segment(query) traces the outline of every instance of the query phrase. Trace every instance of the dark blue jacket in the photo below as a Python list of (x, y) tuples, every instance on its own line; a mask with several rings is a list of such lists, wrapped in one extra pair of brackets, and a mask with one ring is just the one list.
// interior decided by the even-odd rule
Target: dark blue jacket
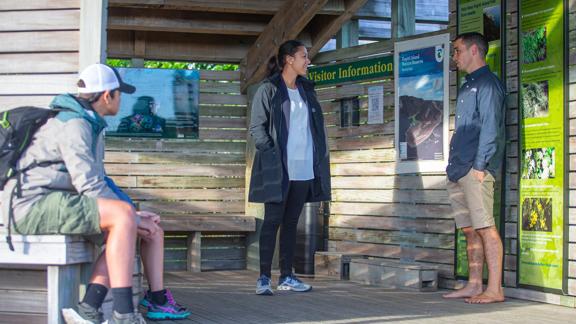
[(456, 108), (455, 128), (450, 145), (449, 163), (446, 170), (449, 181), (456, 182), (467, 174), (471, 168), (480, 171), (488, 171), (495, 177), (502, 163), (505, 143), (505, 103), (506, 97), (504, 87), (499, 79), (489, 70), (487, 65), (466, 76), (466, 81), (459, 90)]

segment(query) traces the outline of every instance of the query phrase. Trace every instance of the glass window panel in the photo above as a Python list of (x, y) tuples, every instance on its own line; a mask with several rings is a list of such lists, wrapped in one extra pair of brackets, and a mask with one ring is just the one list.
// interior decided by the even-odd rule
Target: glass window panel
[(368, 0), (361, 9), (359, 9), (355, 16), (361, 18), (375, 19), (384, 18), (391, 18), (391, 0)]
[(439, 21), (443, 21), (448, 22), (449, 8), (449, 0), (416, 0), (416, 20)]
[(447, 25), (439, 24), (438, 24), (417, 23), (416, 24), (416, 34), (420, 34), (442, 30), (447, 28)]
[(329, 51), (337, 49), (336, 48), (336, 39), (332, 38), (334, 39), (331, 39), (321, 48), (319, 52)]
[(390, 21), (386, 21), (366, 20), (361, 19), (359, 22), (359, 39), (391, 39), (391, 25)]

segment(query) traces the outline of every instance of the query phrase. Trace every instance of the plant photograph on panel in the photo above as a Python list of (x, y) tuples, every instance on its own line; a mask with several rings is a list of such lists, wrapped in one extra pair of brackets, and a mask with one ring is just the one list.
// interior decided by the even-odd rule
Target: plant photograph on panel
[(546, 47), (547, 40), (546, 39), (546, 27), (542, 26), (528, 31), (523, 33), (521, 41), (523, 58), (523, 63), (528, 64), (542, 61), (546, 59), (547, 52)]
[(552, 198), (525, 198), (522, 202), (522, 230), (529, 231), (552, 232)]
[(498, 4), (498, 6), (488, 7), (483, 10), (483, 34), (488, 42), (492, 42), (492, 41), (500, 39), (501, 17), (501, 8)]
[(548, 116), (549, 110), (549, 85), (547, 80), (536, 82), (526, 83), (522, 84), (521, 99), (521, 105), (523, 118), (529, 118), (544, 117)]
[(556, 165), (555, 160), (555, 148), (551, 147), (544, 148), (539, 148), (523, 150), (522, 169), (522, 179), (544, 179), (555, 178), (555, 169)]

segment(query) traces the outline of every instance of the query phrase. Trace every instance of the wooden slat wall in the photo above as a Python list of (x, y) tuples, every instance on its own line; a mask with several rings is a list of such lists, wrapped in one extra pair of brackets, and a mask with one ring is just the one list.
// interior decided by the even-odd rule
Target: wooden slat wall
[[(139, 205), (141, 209), (154, 211), (164, 216), (183, 216), (195, 214), (206, 214), (216, 216), (224, 214), (244, 215), (245, 160), (246, 136), (246, 97), (240, 93), (239, 71), (201, 71), (200, 96), (200, 127), (198, 140), (178, 139), (155, 139), (106, 137), (106, 171)], [(166, 266), (171, 270), (186, 269), (185, 257), (186, 239), (181, 236), (167, 237)]]
[(570, 0), (569, 13), (569, 80), (570, 84), (568, 94), (570, 102), (566, 112), (569, 116), (569, 165), (565, 167), (569, 170), (569, 185), (570, 191), (568, 204), (569, 208), (569, 234), (567, 238), (569, 242), (568, 253), (569, 264), (568, 265), (568, 293), (571, 295), (576, 295), (576, 1)]
[(506, 205), (504, 234), (504, 285), (508, 287), (516, 287), (516, 282), (518, 221), (518, 156), (519, 145), (518, 140), (518, 121), (519, 117), (518, 82), (518, 6), (516, 0), (508, 0), (506, 3), (506, 24), (507, 28), (506, 33), (506, 74), (507, 78), (506, 83), (508, 94), (506, 121), (507, 125), (506, 140), (507, 144), (506, 151), (506, 156), (505, 203)]
[[(329, 250), (363, 254), (378, 257), (418, 262), (438, 266), (442, 278), (453, 278), (454, 250), (454, 225), (445, 187), (445, 174), (439, 173), (396, 175), (394, 139), (394, 78), (387, 78), (359, 84), (341, 84), (335, 87), (316, 88), (324, 110), (331, 151), (332, 193), (329, 227)], [(384, 86), (384, 124), (367, 125), (367, 88), (376, 85)], [(359, 95), (361, 111), (359, 127), (339, 128), (340, 99)], [(316, 64), (322, 64), (328, 61), (348, 61), (356, 59), (355, 48), (341, 49), (342, 57), (337, 51), (332, 54), (319, 54)], [(358, 49), (363, 55), (376, 54), (392, 54), (393, 42), (383, 42), (365, 53), (368, 47)], [(455, 76), (451, 74), (451, 107), (452, 115), (455, 99)], [(454, 17), (455, 5), (452, 9), (450, 29), (441, 33), (453, 31), (455, 26)]]
[[(352, 84), (318, 90), (324, 108), (332, 155), (333, 195), (330, 220), (330, 250), (360, 253), (378, 257), (412, 260), (440, 266), (441, 286), (456, 287), (453, 270), (454, 256), (454, 226), (445, 190), (444, 174), (408, 176), (395, 174), (394, 153), (393, 79), (375, 82), (385, 86), (385, 123), (381, 125), (363, 125), (358, 128), (339, 128), (339, 104), (333, 100), (357, 94), (366, 96), (368, 84)], [(508, 287), (516, 287), (518, 216), (518, 54), (517, 36), (518, 30), (518, 0), (504, 0), (506, 4), (506, 84), (509, 95), (507, 109), (507, 146), (505, 182), (505, 241), (504, 284)], [(568, 253), (568, 293), (576, 296), (576, 49), (576, 1), (570, 0), (569, 67), (569, 93), (570, 103), (567, 109), (569, 116), (569, 200), (565, 203), (569, 206)], [(341, 60), (354, 60), (354, 54), (363, 55), (393, 52), (393, 43), (347, 49), (318, 55), (315, 63), (321, 64)], [(453, 131), (455, 102), (457, 92), (455, 67), (452, 63), (450, 79), (450, 130)], [(450, 30), (454, 36), (456, 1), (450, 0)], [(361, 97), (361, 123), (367, 123), (366, 98)]]
[(21, 1), (6, 0), (0, 2), (0, 59), (0, 111), (20, 105), (36, 105), (47, 106), (54, 95), (66, 92), (74, 92), (78, 69), (80, 26), (80, 0), (33, 0)]

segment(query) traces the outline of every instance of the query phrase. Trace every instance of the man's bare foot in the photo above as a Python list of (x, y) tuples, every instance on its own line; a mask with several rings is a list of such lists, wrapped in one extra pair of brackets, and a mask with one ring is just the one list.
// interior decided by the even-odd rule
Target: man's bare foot
[(463, 288), (443, 295), (442, 297), (447, 299), (468, 298), (482, 294), (482, 287), (480, 286), (470, 286), (468, 285)]
[(478, 295), (465, 299), (465, 302), (471, 304), (482, 304), (497, 303), (502, 302), (506, 299), (505, 298), (502, 291), (501, 290), (497, 293), (493, 293), (486, 291)]

